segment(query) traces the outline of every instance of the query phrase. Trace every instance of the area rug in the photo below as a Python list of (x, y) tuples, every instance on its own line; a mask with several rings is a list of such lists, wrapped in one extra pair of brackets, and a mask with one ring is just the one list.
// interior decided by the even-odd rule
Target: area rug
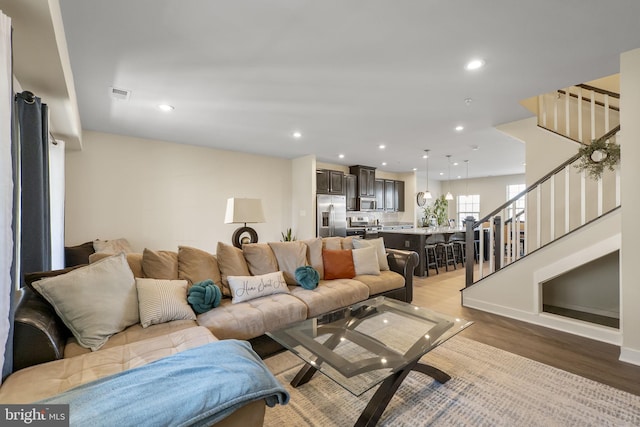
[[(616, 426), (640, 426), (640, 397), (535, 361), (462, 337), (455, 337), (425, 356), (422, 361), (439, 368), (451, 375), (453, 379), (442, 385), (427, 376), (416, 372), (410, 373), (392, 399), (379, 422), (379, 426)], [(265, 360), (268, 366), (292, 396), (289, 404), (266, 410), (265, 425), (269, 427), (284, 426), (352, 426), (374, 393), (376, 387), (357, 398), (320, 373), (316, 373), (310, 382), (295, 389), (288, 385), (301, 366), (300, 360), (288, 351)]]

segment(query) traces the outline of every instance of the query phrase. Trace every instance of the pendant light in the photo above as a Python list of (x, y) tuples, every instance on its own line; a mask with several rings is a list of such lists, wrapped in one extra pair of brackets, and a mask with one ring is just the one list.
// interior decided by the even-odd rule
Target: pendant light
[(428, 176), (429, 172), (429, 168), (428, 163), (429, 165), (429, 159), (428, 161), (429, 156), (428, 154), (430, 150), (428, 149), (424, 149), (425, 153), (424, 157), (426, 160), (426, 189), (424, 193), (424, 198), (427, 199), (432, 199), (432, 195), (429, 189), (428, 190), (429, 185), (429, 181)]
[(453, 200), (454, 198), (451, 192), (450, 191), (451, 187), (451, 183), (450, 164), (450, 159), (451, 155), (447, 155), (446, 157), (448, 158), (448, 176), (449, 174), (448, 181), (449, 190), (447, 193), (445, 197), (446, 200)]

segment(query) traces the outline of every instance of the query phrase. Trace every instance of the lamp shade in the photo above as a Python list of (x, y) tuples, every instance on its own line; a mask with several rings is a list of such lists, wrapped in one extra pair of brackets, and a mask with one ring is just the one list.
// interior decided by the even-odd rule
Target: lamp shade
[(227, 202), (224, 224), (238, 223), (260, 223), (265, 222), (261, 201), (261, 199), (239, 198), (229, 198)]

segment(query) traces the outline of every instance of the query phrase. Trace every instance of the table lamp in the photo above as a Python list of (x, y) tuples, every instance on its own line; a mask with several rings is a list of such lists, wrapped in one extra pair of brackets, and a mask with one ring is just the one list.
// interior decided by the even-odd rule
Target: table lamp
[(224, 224), (241, 223), (245, 225), (235, 230), (232, 237), (232, 242), (235, 247), (241, 248), (243, 243), (258, 243), (258, 236), (255, 230), (251, 227), (247, 227), (247, 223), (260, 223), (265, 222), (261, 201), (261, 199), (237, 198), (229, 198), (227, 202), (225, 218)]

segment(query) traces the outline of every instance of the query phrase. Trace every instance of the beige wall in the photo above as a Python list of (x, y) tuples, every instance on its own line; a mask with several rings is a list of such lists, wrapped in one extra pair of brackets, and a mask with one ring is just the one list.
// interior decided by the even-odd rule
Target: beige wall
[[(178, 245), (188, 245), (214, 252), (218, 241), (230, 243), (232, 234), (239, 224), (223, 224), (227, 197), (262, 198), (266, 223), (253, 225), (262, 241), (276, 241), (281, 238), (280, 233), (292, 225), (292, 161), (289, 160), (137, 138), (85, 131), (83, 135), (84, 150), (67, 153), (66, 188), (66, 244), (76, 244), (95, 239), (128, 238), (136, 251), (144, 248), (176, 250)], [(309, 209), (308, 202), (297, 209)]]
[(316, 163), (315, 156), (311, 155), (292, 160), (292, 226), (292, 230), (297, 239), (302, 240), (311, 238), (316, 236), (316, 201), (315, 197), (316, 179)]
[[(456, 196), (466, 194), (474, 195), (476, 194), (480, 195), (480, 214), (482, 218), (507, 201), (507, 185), (525, 184), (525, 175), (519, 174), (517, 175), (510, 175), (489, 177), (474, 179), (469, 179), (468, 183), (466, 179), (452, 180), (451, 185), (451, 191), (454, 196), (454, 200), (449, 203), (449, 208), (450, 218), (455, 218), (457, 215), (457, 200)], [(443, 191), (449, 187), (447, 182), (442, 182)]]
[(621, 327), (623, 332), (621, 359), (640, 365), (640, 280), (638, 280), (638, 268), (636, 264), (640, 258), (640, 228), (637, 223), (640, 216), (640, 200), (638, 188), (640, 181), (640, 168), (638, 164), (640, 160), (640, 77), (640, 48), (621, 55), (620, 79), (621, 91), (621, 134), (619, 138), (622, 154), (621, 165), (621, 202), (623, 207), (622, 222), (621, 279), (621, 293), (622, 315)]

